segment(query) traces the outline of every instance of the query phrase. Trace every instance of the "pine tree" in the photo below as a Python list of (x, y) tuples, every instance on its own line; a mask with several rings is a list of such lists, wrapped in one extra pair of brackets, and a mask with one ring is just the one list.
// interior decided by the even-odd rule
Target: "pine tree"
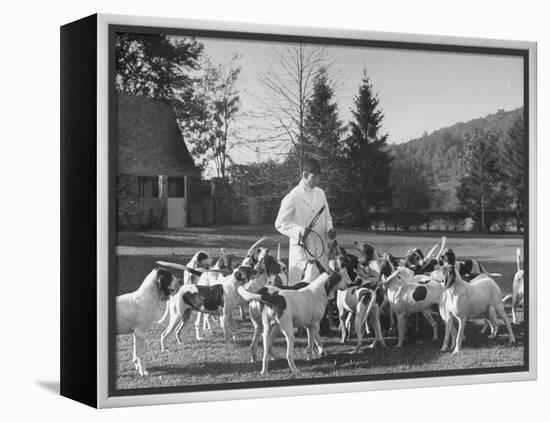
[[(320, 163), (323, 170), (322, 183), (329, 204), (335, 204), (338, 200), (338, 186), (334, 182), (338, 177), (342, 168), (341, 157), (341, 146), (340, 141), (344, 131), (341, 122), (338, 118), (337, 104), (333, 100), (334, 92), (331, 86), (326, 68), (321, 67), (315, 78), (311, 97), (307, 104), (305, 121), (306, 137), (306, 154), (315, 157)], [(332, 215), (338, 208), (331, 208)]]
[(480, 129), (476, 129), (469, 135), (467, 135), (467, 143), (462, 162), (464, 173), (460, 185), (457, 190), (457, 196), (460, 202), (472, 215), (479, 225), (480, 232), (485, 232), (490, 224), (486, 220), (486, 211), (490, 206), (494, 204), (497, 196), (500, 200), (499, 181), (497, 166), (498, 164), (497, 146), (498, 142), (498, 134)]
[(369, 223), (369, 212), (386, 207), (390, 204), (392, 195), (389, 180), (392, 159), (387, 146), (387, 134), (381, 134), (382, 122), (384, 115), (379, 106), (379, 99), (365, 70), (358, 93), (354, 99), (353, 120), (349, 126), (350, 134), (344, 141), (346, 158), (348, 163), (346, 171), (346, 182), (344, 186), (348, 192), (344, 198), (349, 216), (355, 224), (363, 226)]
[(500, 146), (499, 163), (498, 170), (516, 214), (516, 223), (517, 231), (520, 232), (522, 225), (521, 214), (524, 208), (525, 200), (525, 165), (524, 156), (525, 140), (523, 116), (519, 115), (514, 122), (508, 131), (506, 136), (502, 137), (502, 141)]

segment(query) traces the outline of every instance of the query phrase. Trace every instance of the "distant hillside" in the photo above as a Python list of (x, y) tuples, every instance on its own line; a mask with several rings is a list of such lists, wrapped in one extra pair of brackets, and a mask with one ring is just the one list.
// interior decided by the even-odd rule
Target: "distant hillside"
[(523, 107), (510, 111), (500, 110), (494, 114), (464, 122), (457, 123), (452, 126), (440, 129), (416, 139), (400, 144), (390, 146), (392, 153), (407, 157), (414, 157), (432, 169), (435, 181), (441, 190), (447, 191), (447, 204), (445, 208), (452, 209), (456, 204), (456, 189), (462, 176), (460, 165), (460, 161), (463, 155), (465, 146), (465, 135), (476, 129), (497, 130), (507, 132), (515, 119), (523, 113)]

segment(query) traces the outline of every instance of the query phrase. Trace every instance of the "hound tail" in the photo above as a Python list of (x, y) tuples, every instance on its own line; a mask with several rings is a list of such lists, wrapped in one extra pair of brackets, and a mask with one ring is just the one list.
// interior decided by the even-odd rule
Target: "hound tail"
[(477, 264), (479, 268), (479, 274), (483, 274), (487, 275), (491, 277), (502, 277), (504, 276), (500, 273), (488, 272), (482, 265), (482, 264), (476, 261), (474, 261), (474, 263), (477, 262)]
[(441, 255), (442, 255), (445, 248), (446, 242), (446, 238), (444, 235), (442, 238), (442, 241), (440, 249), (435, 259), (438, 260), (440, 259)]
[(261, 238), (251, 246), (247, 253), (247, 257), (251, 256), (252, 253), (254, 249), (258, 246), (269, 237), (265, 236)]
[(238, 290), (239, 295), (247, 302), (253, 301), (254, 300), (261, 301), (263, 296), (262, 294), (254, 293), (247, 291), (243, 286), (239, 286), (237, 290)]
[(254, 300), (256, 300), (266, 305), (274, 311), (280, 317), (287, 306), (285, 298), (283, 296), (279, 295), (277, 291), (270, 293), (267, 288), (260, 289), (259, 293), (252, 293), (245, 290), (243, 286), (239, 286), (238, 291), (239, 295), (247, 302)]
[(512, 297), (514, 297), (510, 294), (502, 298), (502, 302), (504, 303), (510, 300), (512, 300)]
[(157, 261), (156, 264), (157, 265), (165, 267), (170, 268), (181, 270), (187, 272), (188, 272), (199, 277), (201, 276), (202, 272), (192, 268), (186, 266), (181, 264), (162, 261)]
[(489, 276), (492, 277), (503, 277), (503, 274), (499, 273), (492, 272), (488, 272), (483, 268), (481, 264), (479, 264), (480, 272), (480, 274), (484, 274)]
[(428, 253), (426, 256), (424, 261), (427, 262), (429, 262), (430, 259), (437, 248), (438, 246), (438, 244), (436, 244)]
[(373, 293), (367, 306), (367, 309), (365, 313), (362, 322), (361, 320), (361, 325), (364, 325), (367, 320), (368, 316), (369, 316), (373, 306), (376, 301), (376, 295), (377, 294)]
[(266, 303), (265, 299), (271, 295), (277, 294), (280, 289), (274, 286), (265, 286), (261, 288), (256, 292), (252, 292), (248, 290), (243, 286), (239, 286), (237, 290), (240, 296), (247, 302), (255, 300), (260, 301)]
[(163, 315), (157, 322), (157, 324), (162, 324), (167, 318), (169, 314), (169, 301), (166, 302), (166, 307), (165, 311)]
[(520, 248), (517, 248), (516, 253), (516, 257), (517, 269), (518, 273), (521, 269), (521, 252)]

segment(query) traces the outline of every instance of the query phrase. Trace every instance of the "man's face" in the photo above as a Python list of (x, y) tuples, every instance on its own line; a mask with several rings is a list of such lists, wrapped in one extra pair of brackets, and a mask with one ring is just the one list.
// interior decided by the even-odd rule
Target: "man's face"
[(307, 172), (303, 172), (303, 179), (306, 186), (311, 189), (317, 186), (319, 181), (319, 174), (311, 173)]

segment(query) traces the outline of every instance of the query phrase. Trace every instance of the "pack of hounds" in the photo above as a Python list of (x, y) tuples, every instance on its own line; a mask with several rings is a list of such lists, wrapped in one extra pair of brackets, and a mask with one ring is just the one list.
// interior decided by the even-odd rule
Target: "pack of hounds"
[[(369, 347), (386, 346), (382, 332), (380, 318), (385, 312), (389, 317), (391, 333), (397, 320), (397, 348), (403, 345), (407, 329), (407, 315), (422, 313), (433, 329), (433, 342), (438, 341), (438, 325), (433, 316), (438, 313), (446, 327), (441, 352), (451, 348), (454, 354), (460, 352), (467, 319), (484, 318), (483, 332), (490, 327), (489, 339), (496, 336), (500, 325), (506, 325), (510, 343), (516, 342), (504, 305), (506, 301), (512, 301), (512, 320), (515, 325), (518, 321), (516, 311), (523, 303), (523, 271), (520, 267), (520, 248), (516, 253), (517, 270), (513, 282), (513, 293), (503, 298), (501, 290), (493, 278), (501, 274), (487, 272), (476, 259), (457, 260), (453, 250), (445, 247), (445, 237), (425, 255), (417, 248), (409, 249), (404, 258), (398, 259), (388, 253), (380, 254), (372, 244), (355, 242), (353, 248), (357, 255), (348, 252), (335, 241), (330, 247), (328, 268), (324, 268), (317, 260), (311, 260), (305, 268), (302, 281), (288, 287), (287, 268), (280, 258), (280, 246), (276, 257), (270, 254), (268, 248), (259, 246), (266, 240), (265, 236), (250, 247), (245, 258), (241, 260), (222, 249), (222, 255), (213, 266), (211, 256), (203, 251), (198, 251), (187, 265), (158, 261), (137, 290), (116, 298), (116, 334), (133, 334), (133, 363), (140, 375), (148, 375), (144, 360), (145, 338), (154, 324), (169, 322), (160, 339), (160, 347), (164, 353), (166, 337), (174, 332), (177, 343), (181, 344), (181, 330), (194, 314), (196, 339), (201, 340), (211, 332), (212, 316), (217, 317), (226, 341), (235, 341), (236, 332), (235, 309), (240, 309), (242, 319), (246, 308), (254, 328), (250, 348), (252, 361), (256, 363), (260, 337), (263, 341), (262, 375), (267, 374), (269, 361), (274, 359), (273, 338), (282, 333), (286, 341), (286, 357), (291, 373), (300, 372), (294, 361), (295, 328), (304, 328), (307, 333), (307, 359), (326, 354), (320, 334), (321, 322), (337, 310), (342, 344), (355, 332), (356, 344), (352, 353), (360, 353), (364, 333), (373, 330), (374, 340)], [(157, 320), (164, 307), (164, 315)]]

